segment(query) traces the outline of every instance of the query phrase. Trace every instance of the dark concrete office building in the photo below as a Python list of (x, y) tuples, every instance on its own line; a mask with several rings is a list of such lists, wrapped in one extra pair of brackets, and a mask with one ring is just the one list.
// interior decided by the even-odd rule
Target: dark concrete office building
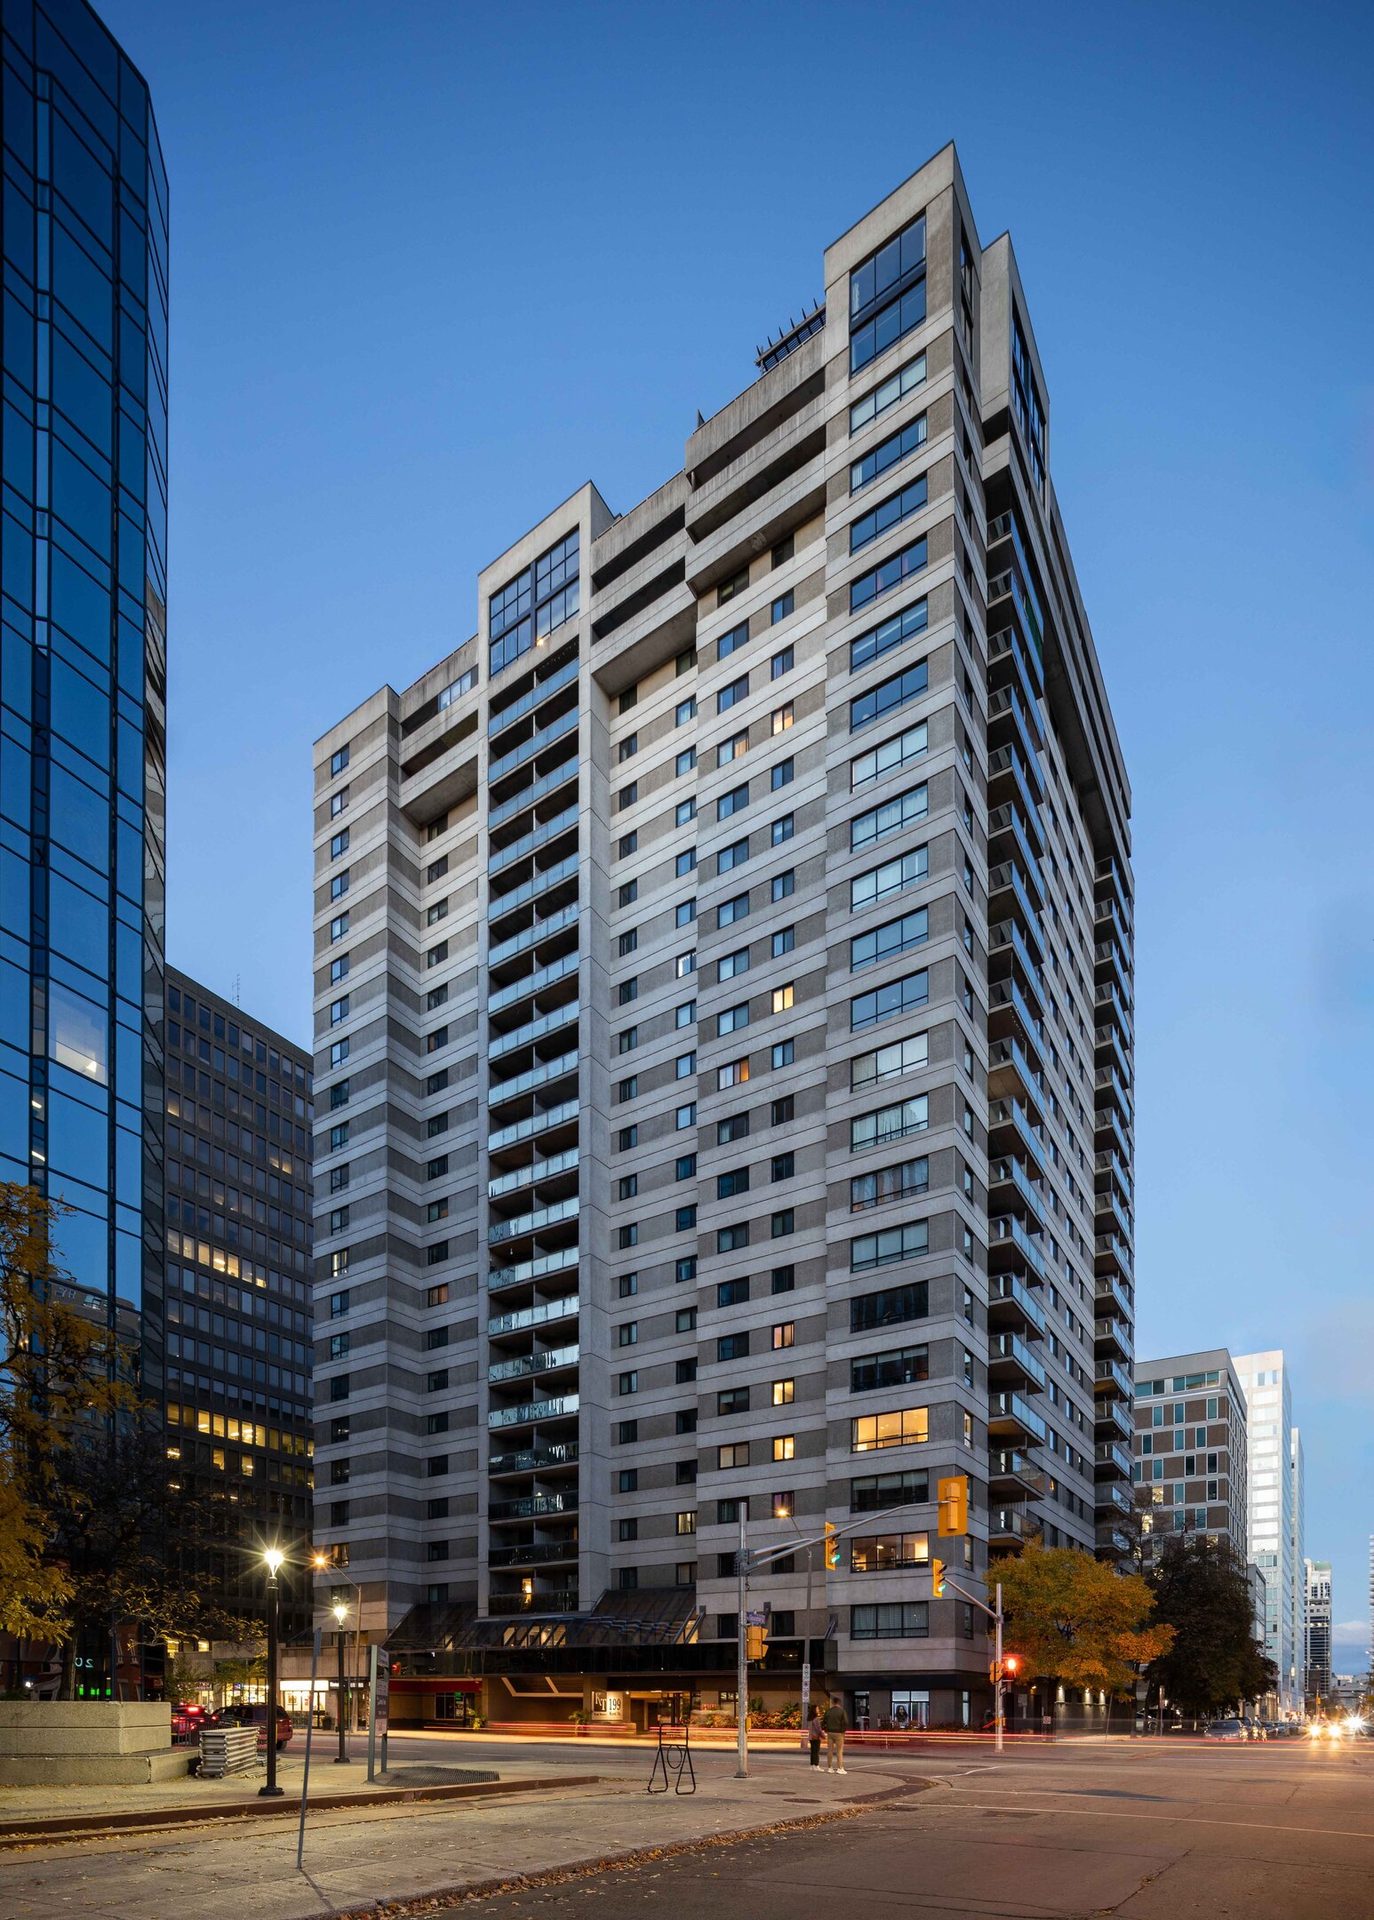
[(309, 1054), (201, 985), (171, 969), (167, 970), (165, 1404), (168, 1453), (184, 1477), (222, 1494), (235, 1513), (214, 1585), (227, 1611), (261, 1618), (264, 1604), (263, 1546), (279, 1542), (288, 1549), (283, 1596), (284, 1627), (289, 1636), (310, 1624), (308, 1552), (311, 1524), (312, 1226), (312, 1062)]
[[(1129, 1551), (1133, 1320), (1133, 897), (1127, 776), (1053, 485), (1049, 389), (1009, 238), (982, 243), (951, 146), (825, 249), (824, 304), (758, 354), (756, 380), (690, 434), (679, 471), (620, 516), (589, 483), (552, 508), (478, 575), (475, 634), (404, 692), (384, 687), (316, 743), (316, 1035), (322, 1183), (347, 1182), (347, 1219), (323, 1196), (316, 1213), (322, 1297), (338, 1294), (340, 1348), (321, 1353), (317, 1528), (362, 1585), (364, 1626), (400, 1660), (393, 1710), (426, 1719), (478, 1688), (492, 1718), (646, 1715), (662, 1691), (723, 1708), (735, 1694), (737, 1540), (777, 1553), (749, 1598), (771, 1614), (768, 1654), (749, 1683), (771, 1706), (797, 1697), (803, 1653), (858, 1714), (975, 1725), (989, 1694), (984, 1617), (955, 1593), (932, 1593), (932, 1559), (979, 1595), (990, 1558), (1033, 1537), (1114, 1557)], [(936, 1483), (954, 1473), (972, 1482), (968, 1537), (936, 1541)], [(828, 1521), (844, 1529), (837, 1566), (808, 1565), (804, 1542)]]
[(0, 555), (0, 1175), (67, 1201), (58, 1250), (89, 1306), (122, 1326), (130, 1309), (144, 1314), (143, 1382), (154, 1397), (161, 1391), (164, 824), (167, 444), (168, 187), (146, 84), (91, 10), (78, 0), (3, 0), (3, 320), (3, 486)]

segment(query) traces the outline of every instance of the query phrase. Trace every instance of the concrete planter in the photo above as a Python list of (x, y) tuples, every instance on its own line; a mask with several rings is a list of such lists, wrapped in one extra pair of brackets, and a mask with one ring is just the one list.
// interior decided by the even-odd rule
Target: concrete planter
[(143, 1784), (184, 1774), (190, 1762), (187, 1751), (171, 1747), (170, 1710), (166, 1703), (79, 1701), (0, 1701), (0, 1785)]

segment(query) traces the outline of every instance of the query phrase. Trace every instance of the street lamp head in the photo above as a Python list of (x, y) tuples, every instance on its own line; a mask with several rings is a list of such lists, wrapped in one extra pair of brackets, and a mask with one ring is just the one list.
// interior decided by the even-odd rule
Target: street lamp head
[(313, 1554), (311, 1563), (313, 1570), (317, 1572), (325, 1572), (329, 1566), (328, 1556), (321, 1550), (316, 1549)]
[(338, 1626), (341, 1630), (349, 1613), (348, 1603), (341, 1597), (336, 1597), (332, 1603), (332, 1611)]
[(263, 1559), (268, 1569), (270, 1576), (275, 1579), (285, 1559), (285, 1552), (279, 1546), (270, 1546), (263, 1551)]

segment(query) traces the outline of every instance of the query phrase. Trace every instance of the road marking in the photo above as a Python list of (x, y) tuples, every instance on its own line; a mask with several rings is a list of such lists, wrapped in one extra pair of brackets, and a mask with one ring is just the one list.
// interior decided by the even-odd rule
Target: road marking
[[(1042, 1806), (1028, 1811), (1061, 1816), (1072, 1814), (1090, 1818), (1139, 1820), (1167, 1824), (1202, 1824), (1280, 1834), (1300, 1834), (1334, 1837), (1353, 1837), (1374, 1844), (1374, 1833), (1367, 1829), (1331, 1829), (1288, 1825), (1272, 1821), (1258, 1822), (1218, 1819), (1201, 1816), (1167, 1815), (1127, 1812), (1123, 1810), (1101, 1810)], [(963, 1804), (1000, 1806), (1000, 1801), (976, 1802), (966, 1793)]]

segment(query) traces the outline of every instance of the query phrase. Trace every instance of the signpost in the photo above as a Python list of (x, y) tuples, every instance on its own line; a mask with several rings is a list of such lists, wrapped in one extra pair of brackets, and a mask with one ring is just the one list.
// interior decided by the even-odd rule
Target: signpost
[(298, 1831), (297, 1870), (301, 1870), (302, 1866), (313, 1732), (315, 1713), (314, 1709), (316, 1680), (322, 1638), (321, 1629), (316, 1627), (313, 1635), (309, 1698), (310, 1703), (306, 1721), (306, 1734)]
[[(384, 1659), (384, 1651), (374, 1642), (369, 1648), (369, 1710), (367, 1776), (369, 1782), (374, 1781), (378, 1772), (385, 1772), (387, 1768), (387, 1731), (389, 1707), (389, 1687), (390, 1671)], [(377, 1763), (379, 1734), (380, 1738), (380, 1768)]]

